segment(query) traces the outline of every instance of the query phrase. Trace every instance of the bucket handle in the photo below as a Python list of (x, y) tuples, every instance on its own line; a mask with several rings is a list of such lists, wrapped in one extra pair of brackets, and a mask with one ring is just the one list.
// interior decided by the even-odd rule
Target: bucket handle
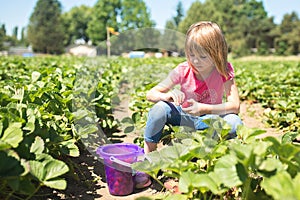
[(111, 161), (124, 166), (130, 168), (131, 168), (132, 172), (132, 176), (133, 176), (137, 173), (136, 172), (133, 168), (132, 170), (132, 164), (128, 163), (118, 159), (113, 156), (110, 156), (109, 160), (110, 158), (110, 162)]
[(118, 159), (115, 157), (114, 156), (110, 156), (110, 161), (117, 163), (124, 166), (129, 167), (131, 168), (131, 164)]

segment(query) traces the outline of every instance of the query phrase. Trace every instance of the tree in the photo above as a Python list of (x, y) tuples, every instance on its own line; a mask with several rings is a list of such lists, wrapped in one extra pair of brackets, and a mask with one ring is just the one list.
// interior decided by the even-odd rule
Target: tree
[(206, 1), (203, 3), (202, 3), (199, 1), (195, 1), (188, 10), (186, 15), (184, 19), (179, 23), (178, 30), (183, 33), (185, 33), (192, 24), (197, 22), (200, 21), (213, 21), (218, 23), (220, 22), (219, 18), (220, 12), (217, 11), (215, 6), (212, 0), (210, 1)]
[(88, 37), (87, 30), (89, 21), (91, 21), (92, 9), (93, 8), (83, 5), (79, 7), (73, 7), (70, 11), (63, 14), (63, 19), (65, 28), (67, 31), (67, 35), (65, 43), (65, 45), (73, 44), (75, 40), (79, 39), (83, 39), (86, 43), (88, 42), (90, 38)]
[(173, 17), (174, 22), (176, 27), (178, 27), (180, 23), (181, 22), (184, 15), (184, 13), (183, 6), (181, 1), (179, 1), (176, 7), (176, 16)]
[(144, 1), (142, 0), (122, 0), (122, 9), (120, 15), (122, 22), (121, 20), (121, 25), (120, 29), (123, 30), (134, 29), (141, 28), (152, 27), (156, 24), (150, 19), (150, 13), (147, 9), (147, 7)]
[(117, 17), (119, 12), (120, 12), (121, 6), (121, 1), (119, 0), (98, 0), (93, 8), (91, 17), (92, 17), (91, 21), (88, 24), (87, 33), (93, 44), (98, 44), (102, 42), (106, 39), (107, 36), (106, 27), (111, 27), (117, 30), (118, 30), (119, 25), (117, 21)]
[(21, 34), (20, 43), (26, 46), (28, 46), (29, 45), (27, 40), (26, 33), (26, 28), (23, 27), (21, 30)]
[(62, 21), (61, 14), (62, 11), (61, 4), (58, 0), (38, 0), (38, 1), (31, 16), (30, 17), (30, 21), (28, 27), (28, 32), (27, 34), (29, 43), (31, 44), (34, 51), (42, 53), (53, 54), (60, 54), (64, 52), (64, 46), (63, 42), (65, 37), (65, 32)]
[(151, 28), (156, 24), (150, 18), (150, 14), (144, 1), (142, 0), (121, 0), (122, 8), (120, 11), (120, 17), (121, 21), (119, 25), (116, 29), (121, 33), (116, 39), (115, 37), (111, 38), (112, 42), (112, 52), (116, 53), (125, 52), (136, 50), (140, 48), (146, 48), (144, 41), (147, 40), (147, 42), (153, 43), (153, 41), (145, 37), (147, 34), (152, 35), (149, 37), (154, 37), (153, 40), (155, 40), (160, 36)]
[(16, 40), (18, 36), (18, 27), (16, 26), (15, 28), (14, 26), (12, 38), (13, 36)]
[(267, 13), (264, 8), (262, 2), (254, 0), (228, 0), (224, 1), (214, 0), (207, 0), (202, 3), (198, 1), (194, 2), (189, 9), (186, 16), (179, 25), (179, 29), (181, 32), (185, 32), (191, 24), (200, 21), (213, 21), (219, 24), (226, 38), (229, 48), (229, 50), (237, 56), (245, 55), (250, 53), (251, 48), (260, 48), (260, 52), (265, 54), (271, 46), (273, 48), (274, 34), (272, 31), (276, 26), (273, 22), (273, 18), (268, 18)]
[(4, 50), (4, 44), (3, 46), (4, 40), (6, 35), (5, 26), (6, 25), (2, 24), (0, 30), (0, 51), (3, 50)]
[(300, 53), (300, 20), (296, 12), (292, 12), (291, 14), (285, 14), (281, 23), (279, 27), (279, 37), (276, 38), (275, 43), (276, 53), (280, 55), (288, 55), (292, 54), (296, 55)]
[(160, 43), (161, 43), (163, 48), (168, 51), (168, 54), (170, 54), (173, 52), (175, 52), (179, 54), (180, 55), (184, 55), (184, 48), (185, 34), (181, 33), (182, 32), (177, 31), (178, 27), (177, 28), (174, 22), (174, 19), (171, 19), (166, 22), (165, 28), (162, 37), (161, 35), (161, 39)]

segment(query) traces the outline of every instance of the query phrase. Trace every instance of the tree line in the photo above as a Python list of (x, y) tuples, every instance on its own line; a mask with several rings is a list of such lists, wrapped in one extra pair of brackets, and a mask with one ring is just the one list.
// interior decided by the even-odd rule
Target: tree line
[[(99, 0), (91, 7), (83, 5), (77, 7), (73, 7), (70, 11), (62, 13), (62, 5), (59, 0), (38, 0), (32, 13), (27, 27), (23, 29), (21, 39), (17, 39), (18, 27), (14, 29), (13, 36), (7, 36), (4, 23), (0, 28), (0, 50), (5, 49), (4, 42), (7, 41), (15, 45), (20, 44), (27, 45), (31, 45), (35, 52), (53, 54), (60, 54), (64, 53), (66, 47), (72, 44), (79, 39), (85, 42), (89, 42), (105, 50), (107, 35), (106, 27), (111, 27), (118, 33), (127, 32), (131, 33), (122, 37), (123, 49), (118, 39), (119, 48), (113, 48), (113, 53), (118, 54), (122, 52), (133, 48), (142, 47), (147, 42), (152, 43), (152, 47), (161, 42), (167, 43), (168, 51), (182, 52), (182, 44), (179, 44), (178, 35), (184, 34), (192, 23), (202, 20), (213, 21), (219, 24), (223, 30), (229, 46), (229, 51), (236, 56), (242, 56), (254, 53), (261, 55), (275, 54), (278, 55), (298, 55), (300, 52), (300, 20), (298, 14), (295, 12), (285, 14), (280, 24), (274, 24), (274, 17), (268, 15), (261, 1), (253, 0), (228, 0), (224, 1), (212, 0), (207, 0), (203, 2), (196, 0), (188, 9), (185, 14), (181, 1), (177, 4), (175, 16), (171, 16), (165, 25), (165, 30), (173, 30), (173, 32), (156, 31), (152, 29), (152, 34), (149, 33), (149, 29), (138, 33), (134, 32), (134, 30), (150, 27), (155, 27), (155, 23), (151, 18), (151, 14), (143, 0)], [(116, 42), (111, 45), (116, 45)]]

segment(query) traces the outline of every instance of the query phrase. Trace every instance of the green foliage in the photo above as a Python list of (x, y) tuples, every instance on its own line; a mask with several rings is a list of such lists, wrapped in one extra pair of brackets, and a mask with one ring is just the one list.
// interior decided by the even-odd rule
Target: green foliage
[(91, 21), (92, 9), (92, 8), (83, 5), (79, 7), (74, 7), (68, 12), (64, 13), (62, 17), (64, 22), (65, 29), (67, 30), (65, 46), (66, 45), (74, 44), (75, 40), (79, 39), (83, 39), (86, 43), (90, 40), (89, 39), (87, 32), (88, 22)]
[[(179, 181), (179, 190), (181, 194), (175, 196), (189, 199), (193, 199), (222, 198), (220, 197), (249, 199), (258, 198), (260, 199), (272, 197), (275, 199), (280, 199), (287, 196), (293, 199), (298, 199), (299, 193), (296, 188), (299, 186), (299, 163), (300, 147), (289, 143), (285, 143), (281, 140), (271, 137), (259, 140), (254, 137), (265, 132), (240, 126), (237, 131), (237, 139), (225, 140), (227, 135), (224, 135), (217, 140), (211, 138), (210, 130), (199, 131), (191, 133), (189, 132), (175, 131), (175, 137), (180, 134), (180, 140), (172, 142), (172, 146), (166, 146), (159, 150), (147, 154), (145, 161), (134, 163), (134, 169), (146, 172), (159, 181), (163, 178), (176, 177)], [(163, 198), (171, 198), (172, 194), (168, 193)], [(161, 171), (162, 175), (158, 178), (158, 171)], [(275, 186), (274, 181), (278, 183)], [(216, 121), (213, 123), (220, 123)], [(217, 130), (211, 126), (212, 129)]]
[(239, 86), (240, 98), (243, 100), (259, 101), (266, 108), (264, 114), (266, 118), (265, 121), (273, 127), (277, 127), (286, 131), (299, 132), (299, 128), (300, 122), (299, 118), (300, 114), (299, 95), (299, 61), (293, 61), (280, 62), (276, 61), (242, 61), (236, 60), (233, 65), (238, 67), (236, 73), (236, 81)]
[(297, 14), (298, 13), (292, 12), (293, 13), (284, 15), (283, 19), (280, 26), (280, 36), (276, 38), (276, 44), (275, 42), (276, 48), (276, 53), (279, 55), (296, 55), (298, 54), (300, 50), (300, 45), (299, 47), (300, 40), (298, 36), (300, 32), (300, 27), (299, 29), (300, 21), (300, 20)]
[[(34, 58), (2, 57), (0, 63), (0, 161), (0, 196), (30, 198), (42, 187), (49, 187), (63, 190), (67, 184), (64, 178), (73, 165), (67, 158), (71, 156), (76, 157), (80, 155), (79, 140), (98, 131), (100, 126), (106, 132), (113, 130), (119, 125), (112, 114), (120, 83), (126, 83), (128, 87), (126, 91), (131, 97), (130, 108), (133, 115), (120, 122), (126, 132), (134, 132), (138, 135), (136, 142), (141, 145), (143, 141), (142, 135), (151, 103), (145, 99), (146, 92), (166, 76), (172, 68), (184, 60), (184, 58), (138, 59), (119, 58), (110, 60), (99, 58), (90, 59), (58, 57), (38, 57)], [(163, 178), (170, 177), (178, 179), (180, 190), (184, 193), (166, 198), (220, 198), (224, 196), (243, 199), (268, 198), (281, 199), (284, 195), (297, 199), (299, 195), (297, 189), (299, 185), (300, 154), (299, 147), (292, 142), (299, 134), (299, 61), (254, 61), (233, 60), (236, 72), (236, 80), (242, 100), (258, 101), (266, 108), (265, 115), (270, 125), (281, 128), (287, 134), (278, 139), (271, 137), (259, 140), (255, 137), (265, 132), (257, 129), (249, 129), (243, 126), (238, 128), (238, 138), (227, 141), (228, 126), (221, 120), (211, 120), (206, 122), (212, 127), (204, 131), (191, 132), (177, 127), (165, 127), (173, 145), (165, 147), (161, 151), (149, 154), (149, 160), (139, 163), (138, 170), (145, 171), (159, 181), (158, 172), (163, 169)], [(273, 181), (279, 185), (272, 185)]]
[(27, 35), (29, 43), (32, 45), (33, 50), (40, 53), (55, 54), (60, 54), (64, 52), (64, 48), (63, 43), (65, 35), (64, 34), (64, 30), (61, 18), (61, 3), (57, 0), (51, 0), (47, 1), (39, 0), (36, 5), (33, 12), (30, 17), (30, 22), (29, 22)]
[[(64, 177), (69, 170), (73, 168), (72, 163), (67, 157), (78, 157), (80, 153), (79, 145), (80, 139), (92, 133), (98, 132), (100, 127), (106, 130), (113, 129), (118, 125), (112, 115), (112, 100), (117, 92), (121, 71), (117, 61), (112, 61), (108, 64), (105, 60), (96, 60), (92, 62), (82, 59), (71, 59), (63, 57), (43, 57), (28, 59), (13, 57), (1, 57), (0, 63), (0, 158), (3, 162), (0, 166), (0, 183), (1, 187), (0, 196), (17, 196), (21, 198), (27, 197), (29, 199), (42, 187), (48, 187), (62, 190), (66, 188), (67, 183)], [(112, 71), (111, 66), (115, 66)], [(82, 64), (86, 61), (86, 65)]]
[(6, 35), (5, 26), (3, 25), (1, 25), (0, 34), (0, 50), (4, 50), (4, 46), (3, 43)]
[(180, 22), (181, 22), (183, 17), (184, 17), (184, 11), (183, 6), (181, 1), (179, 1), (176, 7), (176, 16), (173, 17), (174, 22), (177, 28), (179, 26)]
[[(170, 16), (170, 20), (166, 22), (165, 28), (181, 32), (176, 34), (169, 31), (148, 34), (144, 38), (155, 44), (150, 47), (157, 46), (164, 48), (168, 47), (167, 51), (175, 51), (184, 56), (184, 52), (181, 49), (182, 44), (175, 35), (185, 34), (190, 25), (201, 20), (215, 21), (220, 25), (226, 37), (230, 51), (235, 57), (239, 57), (250, 54), (255, 53), (259, 55), (267, 55), (273, 53), (277, 55), (295, 55), (299, 54), (300, 48), (299, 46), (300, 42), (299, 35), (300, 31), (299, 18), (297, 12), (286, 13), (281, 23), (277, 25), (274, 22), (274, 18), (269, 16), (264, 7), (263, 2), (255, 0), (227, 0), (222, 2), (215, 0), (205, 1), (194, 1), (185, 14), (181, 0), (174, 9), (176, 13), (175, 16)], [(152, 27), (156, 24), (151, 18), (151, 14), (143, 0), (116, 0), (112, 1), (104, 0), (98, 0), (93, 7), (82, 6), (73, 8), (69, 11), (61, 15), (61, 4), (56, 0), (49, 1), (37, 1), (35, 9), (31, 15), (30, 22), (27, 28), (27, 39), (23, 29), (20, 42), (16, 36), (18, 27), (15, 26), (13, 36), (6, 35), (5, 26), (0, 29), (0, 50), (9, 49), (3, 46), (3, 41), (13, 46), (22, 44), (26, 46), (31, 45), (35, 51), (41, 53), (60, 54), (64, 52), (64, 47), (74, 43), (75, 39), (82, 39), (86, 42), (91, 41), (101, 49), (104, 53), (106, 49), (105, 41), (107, 36), (106, 29), (107, 26), (111, 27), (120, 32), (128, 32), (128, 30), (139, 29), (148, 27)], [(120, 54), (128, 51), (135, 50), (134, 46), (139, 46), (139, 49), (146, 49), (149, 47), (142, 41), (137, 41), (141, 44), (135, 45), (131, 41), (137, 34), (133, 32), (122, 36), (123, 43), (119, 44), (119, 49), (112, 48), (112, 54)], [(167, 46), (158, 46), (162, 43), (155, 37), (160, 37), (160, 33)], [(140, 31), (142, 36), (148, 32)]]
[(230, 51), (236, 56), (242, 56), (250, 53), (251, 48), (258, 48), (262, 49), (261, 45), (264, 41), (268, 49), (269, 48), (273, 47), (274, 37), (270, 32), (276, 27), (272, 19), (267, 17), (267, 13), (264, 9), (262, 2), (258, 2), (254, 0), (234, 1), (235, 0), (223, 1), (222, 2), (213, 0), (214, 1), (206, 1), (202, 3), (198, 1), (194, 2), (189, 9), (186, 16), (179, 25), (179, 30), (184, 33), (185, 33), (190, 25), (201, 20), (214, 21), (220, 25), (224, 33), (228, 43)]
[[(241, 99), (259, 102), (266, 108), (265, 117), (271, 125), (282, 129), (286, 134), (279, 138), (268, 137), (264, 139), (256, 139), (266, 131), (255, 128), (251, 129), (244, 126), (238, 128), (236, 139), (227, 140), (228, 126), (221, 120), (206, 121), (211, 127), (205, 131), (190, 132), (183, 128), (175, 127), (165, 127), (165, 131), (168, 135), (162, 140), (170, 142), (171, 146), (165, 146), (161, 150), (148, 153), (145, 161), (134, 164), (135, 170), (143, 171), (149, 174), (160, 183), (169, 178), (179, 179), (179, 189), (183, 194), (167, 194), (157, 199), (218, 199), (222, 198), (243, 199), (280, 199), (284, 196), (297, 199), (299, 194), (297, 190), (300, 165), (299, 159), (300, 151), (299, 146), (292, 142), (299, 134), (299, 105), (298, 96), (299, 86), (298, 82), (299, 76), (299, 63), (295, 61), (254, 61), (233, 60), (236, 74), (236, 80), (239, 90)], [(146, 114), (152, 105), (144, 99), (147, 91), (165, 77), (167, 73), (184, 59), (136, 59), (129, 62), (126, 77), (133, 90), (128, 90), (131, 96), (130, 108), (133, 113), (131, 117), (123, 119), (124, 129), (128, 132), (135, 132), (138, 136), (135, 141), (139, 145), (143, 144), (142, 134), (147, 118)], [(142, 79), (135, 74), (146, 74)], [(272, 185), (272, 181), (278, 181), (277, 185)]]
[(94, 6), (92, 10), (92, 15), (90, 16), (93, 18), (89, 21), (87, 31), (89, 37), (93, 42), (93, 44), (98, 44), (106, 39), (106, 27), (112, 27), (116, 29), (117, 32), (118, 30), (118, 26), (117, 17), (121, 7), (121, 1), (119, 0), (98, 0)]
[(140, 0), (122, 0), (122, 5), (121, 12), (120, 17), (121, 15), (121, 21), (120, 28), (122, 31), (130, 29), (144, 28), (149, 27), (153, 27), (154, 23), (154, 22), (150, 20), (150, 13), (147, 8), (145, 2)]

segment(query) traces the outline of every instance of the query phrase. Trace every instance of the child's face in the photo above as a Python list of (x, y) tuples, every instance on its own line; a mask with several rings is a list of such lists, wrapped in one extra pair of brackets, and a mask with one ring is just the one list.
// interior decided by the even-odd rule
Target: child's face
[(213, 69), (214, 65), (212, 61), (212, 60), (208, 54), (197, 54), (199, 55), (193, 54), (191, 53), (188, 57), (189, 62), (192, 64), (193, 69), (195, 73), (201, 73), (211, 71)]

